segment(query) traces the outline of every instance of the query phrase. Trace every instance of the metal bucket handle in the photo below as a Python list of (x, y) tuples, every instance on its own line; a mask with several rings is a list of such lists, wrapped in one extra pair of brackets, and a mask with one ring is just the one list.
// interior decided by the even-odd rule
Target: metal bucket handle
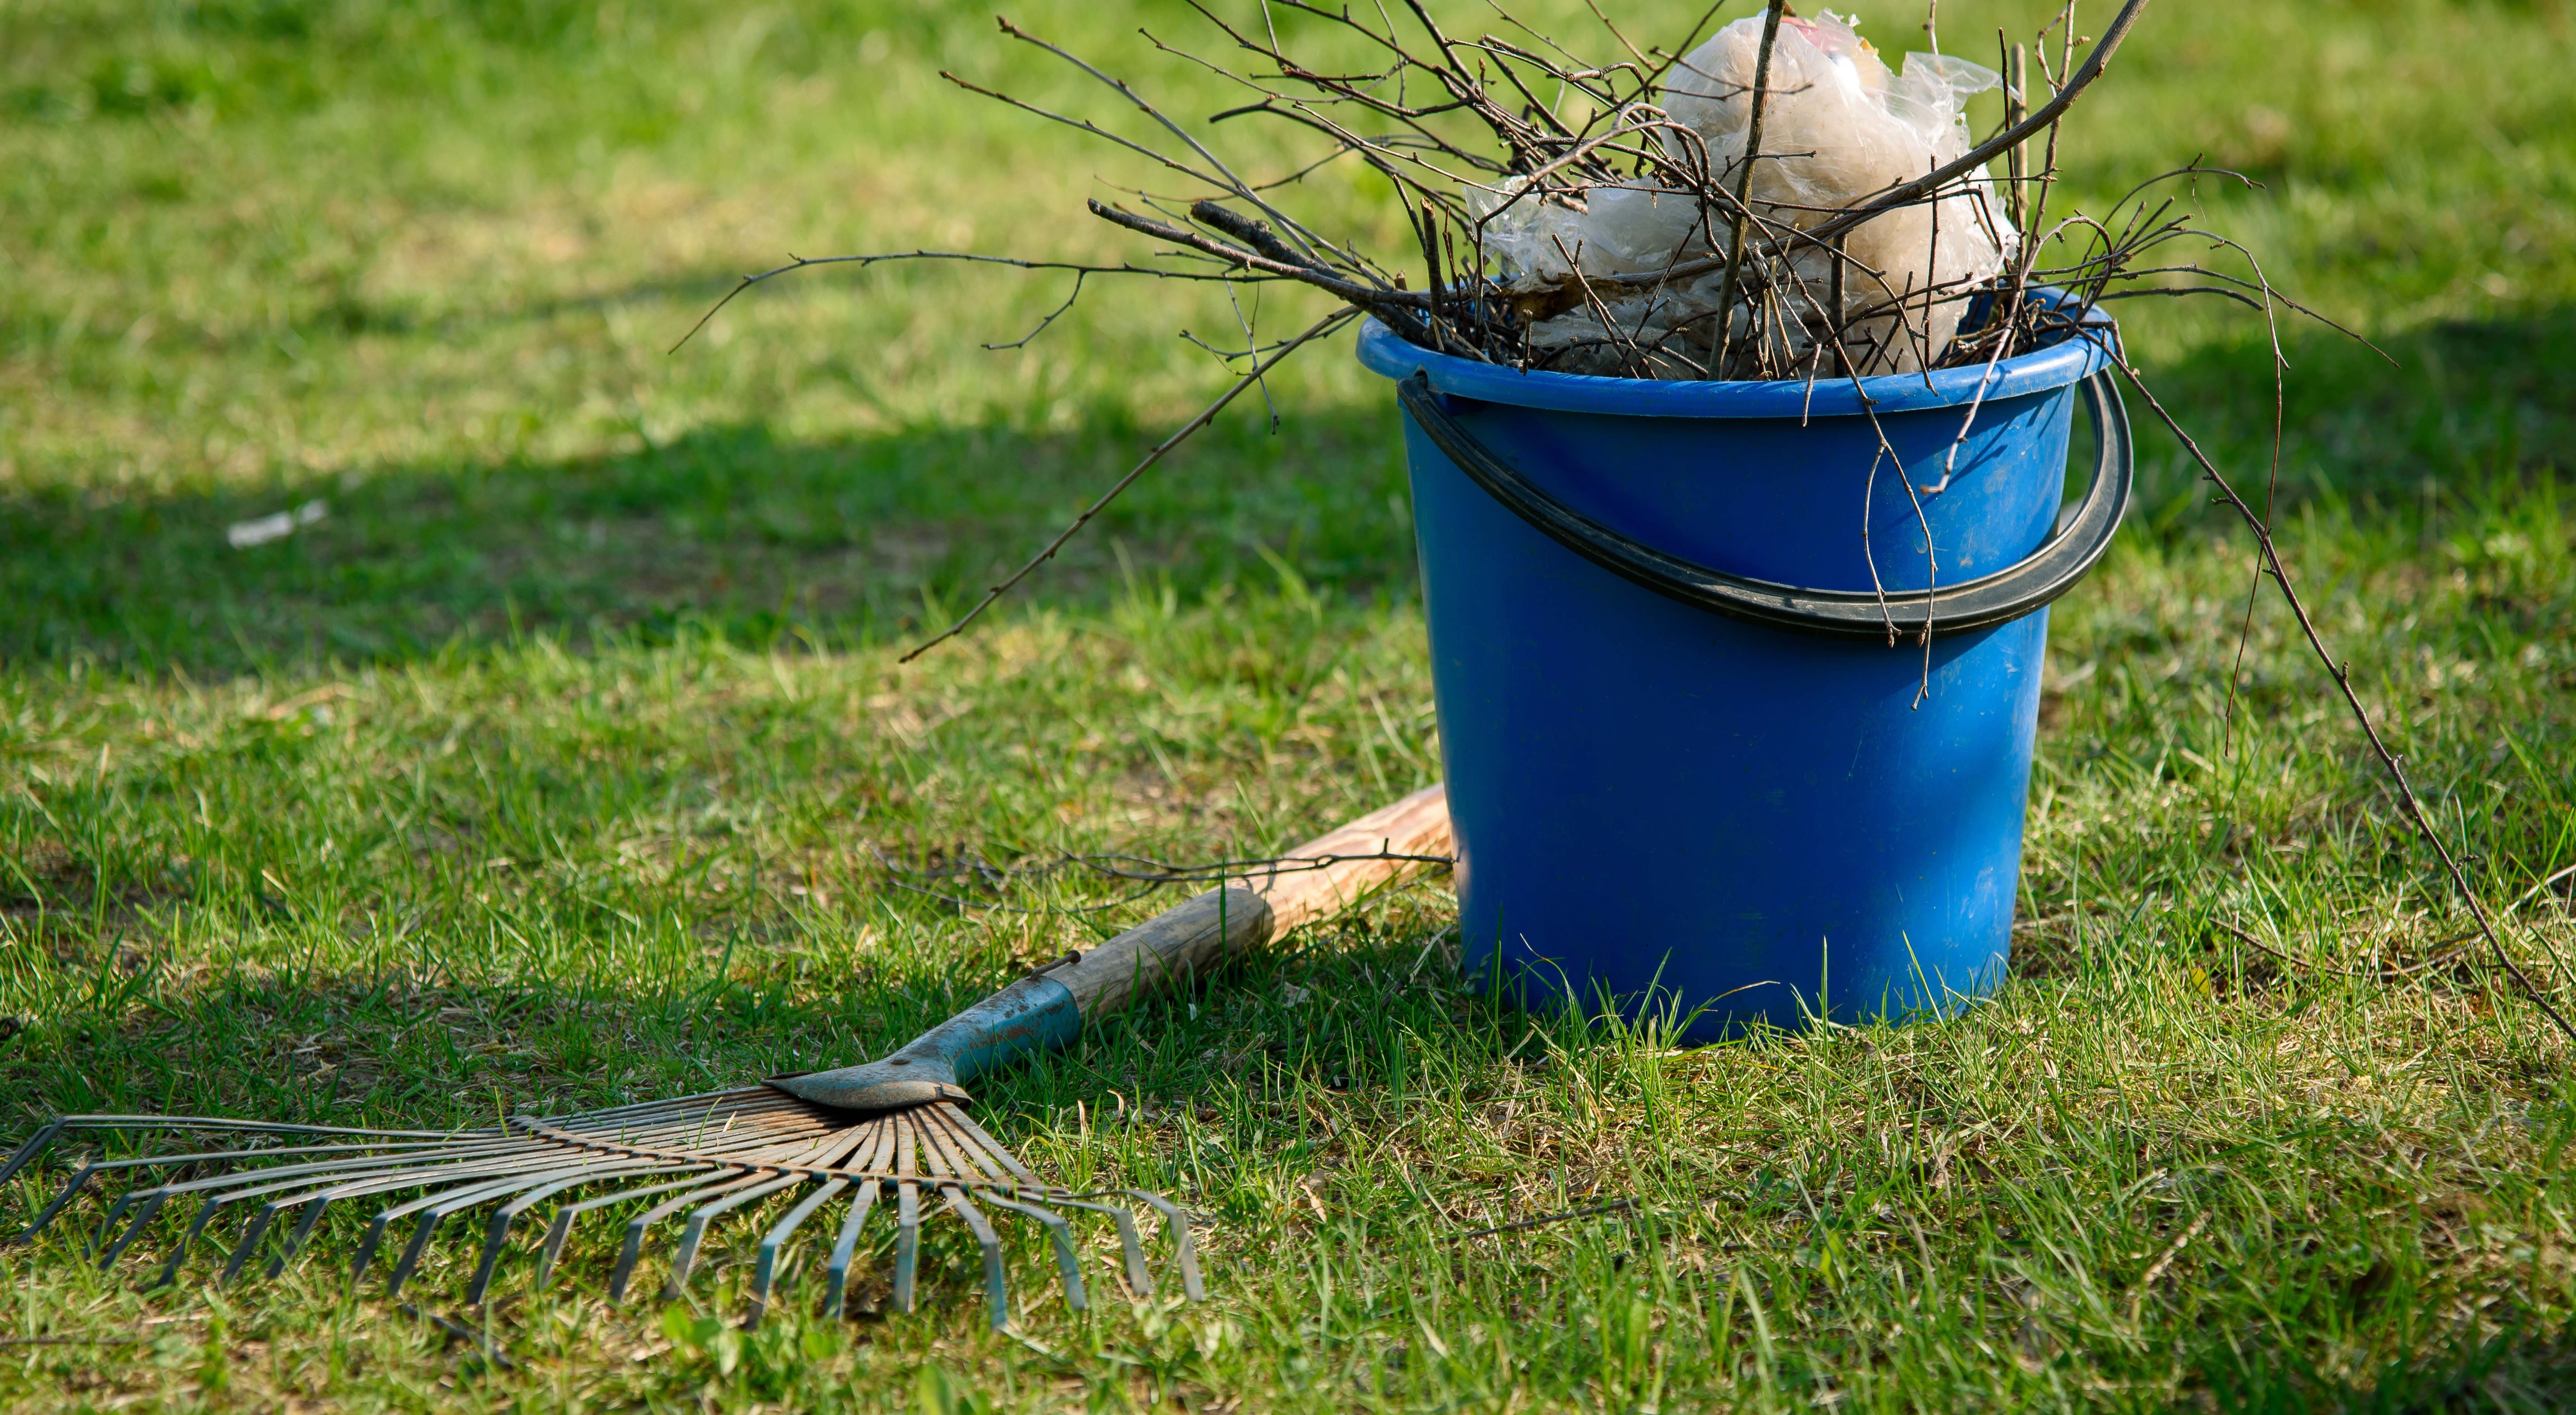
[(1572, 509), (1495, 455), (1449, 413), (1421, 370), (1399, 382), (1399, 401), (1430, 439), (1468, 478), (1538, 531), (1591, 562), (1671, 599), (1739, 619), (1804, 632), (1871, 639), (1920, 632), (1928, 619), (1936, 631), (1983, 628), (2019, 618), (2066, 594), (2104, 554), (2126, 510), (2134, 475), (2134, 446), (2125, 406), (2107, 369), (2079, 384), (2094, 423), (2100, 459), (2085, 497), (2035, 552), (2007, 570), (1931, 591), (1870, 592), (1801, 588), (1727, 573), (1660, 552)]

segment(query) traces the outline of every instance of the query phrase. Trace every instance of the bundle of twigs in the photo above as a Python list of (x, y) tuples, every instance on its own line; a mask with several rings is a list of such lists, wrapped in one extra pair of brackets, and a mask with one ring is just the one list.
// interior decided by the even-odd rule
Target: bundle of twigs
[[(1787, 5), (1768, 6), (1750, 82), (1695, 66), (1690, 49), (1710, 15), (1678, 47), (1638, 49), (1604, 19), (1624, 56), (1605, 65), (1578, 58), (1553, 38), (1503, 16), (1517, 34), (1453, 38), (1419, 0), (1407, 6), (1414, 28), (1292, 0), (1272, 0), (1258, 35), (1201, 9), (1252, 66), (1233, 71), (1159, 43), (1159, 49), (1224, 71), (1251, 99), (1214, 120), (1269, 119), (1316, 132), (1330, 146), (1322, 158), (1364, 161), (1401, 193), (1423, 279), (1298, 220), (1272, 185), (1247, 182), (1147, 99), (1068, 52), (1005, 23), (1005, 30), (1097, 75), (1188, 149), (1183, 154), (1115, 138), (1206, 189), (1174, 198), (1140, 193), (1139, 209), (1093, 200), (1091, 213), (1246, 278), (1295, 280), (1332, 292), (1421, 346), (1490, 362), (1642, 377), (1795, 378), (1976, 362), (2071, 331), (2081, 308), (2020, 298), (2034, 284), (2079, 284), (2088, 303), (2153, 247), (2192, 234), (2182, 221), (2060, 222), (2099, 245), (2062, 268), (2039, 264), (2051, 240), (2014, 241), (2004, 234), (2044, 219), (2055, 172), (2056, 124), (2101, 72), (2145, 4), (2131, 0), (2079, 64), (2070, 7), (2041, 36), (2039, 72), (2050, 97), (2033, 112), (2013, 84), (1997, 131), (1954, 159), (1833, 208), (1756, 194), (1765, 166), (1816, 158), (1815, 151), (1765, 151), (1765, 113), (1806, 90), (1773, 84), (1773, 59)], [(1918, 210), (1924, 240), (1937, 246), (1943, 210), (1963, 210), (1974, 229), (1948, 238), (2017, 248), (2003, 269), (1947, 278), (1907, 279), (1848, 250), (1852, 233)], [(1533, 270), (1496, 248), (1502, 223), (1544, 232), (1548, 211), (1587, 212), (1615, 200), (1651, 203), (1666, 237), (1641, 249), (1575, 250), (1557, 233)], [(1302, 60), (1280, 37), (1283, 16), (1354, 35), (1377, 61), (1359, 72), (1334, 72)], [(1723, 147), (1679, 113), (1690, 102), (1745, 109)], [(1532, 335), (1562, 316), (1589, 312), (1590, 336), (1539, 344)], [(1975, 304), (1972, 336), (1933, 342)], [(1078, 122), (970, 84), (969, 88), (1062, 121)], [(2001, 194), (1986, 169), (2000, 159), (2008, 166)], [(2046, 139), (2035, 165), (2023, 153), (2033, 137)]]
[[(1151, 256), (1112, 267), (929, 250), (817, 258), (746, 277), (733, 294), (772, 276), (821, 264), (923, 259), (983, 261), (1074, 274), (1074, 290), (1039, 331), (1072, 305), (1093, 275), (1312, 285), (1427, 349), (1519, 367), (1655, 378), (1819, 378), (1989, 363), (2067, 336), (2103, 298), (2201, 288), (2260, 304), (2262, 280), (2153, 258), (2178, 241), (2228, 248), (2144, 184), (2102, 217), (2053, 212), (2059, 126), (2134, 27), (2146, 0), (2129, 0), (2079, 58), (2072, 0), (2027, 46), (1997, 42), (2005, 99), (2001, 120), (1983, 140), (1911, 177), (1822, 206), (1774, 175), (1821, 157), (1812, 149), (1765, 150), (1765, 121), (1813, 90), (1773, 71), (1784, 28), (1815, 29), (1776, 0), (1759, 17), (1760, 48), (1746, 76), (1712, 71), (1694, 50), (1715, 8), (1674, 47), (1638, 47), (1603, 16), (1617, 59), (1596, 64), (1498, 9), (1511, 33), (1453, 37), (1421, 0), (1406, 0), (1406, 22), (1293, 0), (1265, 0), (1254, 26), (1197, 7), (1242, 63), (1231, 66), (1147, 36), (1156, 51), (1225, 76), (1247, 99), (1199, 124), (1286, 123), (1316, 142), (1276, 177), (1248, 177), (1203, 133), (1084, 57), (1003, 19), (1002, 33), (1054, 55), (1102, 84), (1148, 131), (1142, 138), (946, 73), (961, 88), (1077, 129), (1150, 162), (1185, 186), (1087, 203), (1092, 215), (1162, 244)], [(1372, 252), (1296, 214), (1293, 189), (1320, 168), (1360, 161), (1395, 186), (1413, 239), (1403, 252)], [(1639, 250), (1567, 239), (1551, 216), (1644, 202), (1660, 235)], [(1355, 67), (1300, 56), (1292, 32), (1316, 49), (1365, 55)], [(2003, 257), (1962, 265), (1952, 254), (1970, 245)], [(1895, 231), (1924, 247), (1885, 254)], [(1234, 359), (1270, 353), (1255, 334)], [(2066, 297), (2028, 299), (2045, 286)]]

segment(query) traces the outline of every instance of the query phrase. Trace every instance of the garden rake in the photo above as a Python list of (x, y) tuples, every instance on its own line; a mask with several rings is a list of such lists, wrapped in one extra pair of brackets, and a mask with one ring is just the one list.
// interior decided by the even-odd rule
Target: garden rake
[(825, 1314), (842, 1314), (858, 1242), (868, 1218), (891, 1203), (896, 1231), (891, 1307), (913, 1310), (921, 1217), (932, 1202), (964, 1221), (980, 1246), (990, 1322), (1002, 1329), (1011, 1315), (996, 1213), (1036, 1222), (1049, 1234), (1068, 1306), (1085, 1308), (1085, 1288), (1067, 1212), (1094, 1214), (1115, 1225), (1131, 1292), (1154, 1292), (1132, 1199), (1159, 1214), (1185, 1296), (1203, 1297), (1187, 1216), (1166, 1197), (1134, 1189), (1081, 1193), (1043, 1182), (969, 1116), (964, 1081), (1037, 1049), (1063, 1046), (1089, 1024), (1409, 876), (1450, 850), (1446, 794), (1436, 785), (1341, 827), (1107, 941), (1010, 984), (880, 1061), (693, 1096), (553, 1118), (515, 1115), (498, 1127), (449, 1132), (367, 1129), (192, 1117), (85, 1115), (56, 1118), (0, 1164), (2, 1186), (60, 1139), (106, 1131), (220, 1132), (272, 1137), (265, 1145), (83, 1161), (17, 1239), (33, 1240), (93, 1184), (134, 1176), (160, 1181), (126, 1189), (103, 1218), (89, 1246), (102, 1268), (114, 1264), (173, 1203), (190, 1216), (149, 1287), (176, 1282), (190, 1253), (228, 1216), (240, 1215), (218, 1282), (231, 1282), (260, 1260), (272, 1278), (303, 1249), (326, 1213), (345, 1201), (386, 1203), (367, 1226), (349, 1272), (353, 1287), (372, 1267), (401, 1223), (411, 1225), (385, 1279), (387, 1297), (400, 1293), (447, 1219), (485, 1209), (481, 1253), (464, 1301), (482, 1304), (516, 1221), (554, 1201), (538, 1252), (537, 1285), (547, 1282), (576, 1223), (594, 1210), (634, 1203), (607, 1293), (623, 1301), (654, 1227), (680, 1220), (662, 1295), (683, 1291), (713, 1225), (803, 1190), (758, 1245), (746, 1325), (760, 1321), (794, 1235), (839, 1201), (839, 1225), (826, 1266)]

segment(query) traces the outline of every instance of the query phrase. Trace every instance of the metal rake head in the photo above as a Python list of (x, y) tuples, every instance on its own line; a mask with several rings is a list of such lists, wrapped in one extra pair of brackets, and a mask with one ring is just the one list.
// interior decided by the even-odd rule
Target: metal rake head
[(663, 1297), (683, 1291), (713, 1224), (808, 1188), (760, 1240), (746, 1326), (760, 1321), (794, 1235), (838, 1201), (843, 1211), (826, 1269), (825, 1315), (843, 1313), (851, 1264), (866, 1220), (890, 1191), (896, 1229), (891, 1306), (914, 1309), (922, 1203), (929, 1196), (966, 1223), (981, 1247), (986, 1301), (996, 1330), (1011, 1320), (1001, 1242), (987, 1209), (1037, 1222), (1050, 1236), (1067, 1304), (1080, 1311), (1088, 1301), (1067, 1209), (1108, 1217), (1122, 1241), (1125, 1283), (1140, 1297), (1155, 1291), (1130, 1198), (1160, 1214), (1186, 1297), (1204, 1296), (1187, 1218), (1164, 1197), (1134, 1189), (1082, 1194), (1042, 1183), (952, 1101), (869, 1115), (833, 1110), (761, 1085), (556, 1118), (512, 1117), (505, 1126), (453, 1132), (363, 1129), (189, 1117), (90, 1115), (60, 1117), (29, 1139), (0, 1168), (2, 1186), (59, 1140), (87, 1133), (165, 1130), (262, 1135), (271, 1143), (139, 1157), (86, 1159), (15, 1241), (33, 1240), (93, 1183), (140, 1176), (108, 1209), (89, 1245), (102, 1268), (115, 1264), (174, 1200), (195, 1210), (149, 1287), (176, 1282), (189, 1255), (226, 1218), (240, 1218), (218, 1282), (232, 1282), (265, 1253), (271, 1278), (302, 1250), (327, 1211), (343, 1200), (387, 1201), (368, 1226), (349, 1271), (353, 1287), (372, 1267), (390, 1229), (407, 1218), (412, 1228), (385, 1280), (388, 1297), (401, 1291), (447, 1218), (488, 1206), (480, 1258), (463, 1300), (483, 1302), (516, 1219), (533, 1208), (557, 1200), (539, 1249), (537, 1285), (547, 1282), (575, 1224), (590, 1211), (634, 1203), (608, 1293), (622, 1302), (634, 1278), (649, 1230), (680, 1218)]

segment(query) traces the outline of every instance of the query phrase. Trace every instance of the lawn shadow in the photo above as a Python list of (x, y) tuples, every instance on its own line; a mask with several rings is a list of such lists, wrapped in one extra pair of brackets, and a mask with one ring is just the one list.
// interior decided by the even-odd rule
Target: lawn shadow
[[(632, 306), (653, 306), (675, 301), (683, 308), (706, 309), (714, 306), (743, 279), (741, 271), (711, 266), (586, 292), (554, 294), (541, 298), (424, 312), (419, 300), (370, 294), (352, 279), (333, 283), (322, 300), (292, 313), (287, 327), (300, 336), (325, 339), (366, 333), (399, 335), (430, 334), (449, 339), (511, 325), (537, 325), (575, 314), (598, 315)], [(275, 334), (263, 331), (256, 339), (273, 338)]]
[[(101, 661), (137, 671), (227, 674), (301, 662), (387, 663), (540, 631), (579, 646), (607, 633), (656, 640), (692, 622), (745, 641), (851, 645), (916, 634), (1037, 548), (1162, 433), (1106, 405), (1059, 434), (984, 425), (798, 441), (760, 423), (707, 426), (662, 446), (574, 459), (393, 465), (313, 483), (116, 497), (85, 486), (17, 486), (0, 495), (0, 662)], [(2422, 519), (2556, 472), (2555, 449), (2576, 432), (2576, 397), (2550, 373), (2576, 362), (2576, 311), (2554, 308), (2486, 322), (2441, 324), (2383, 343), (2397, 364), (2333, 332), (2292, 327), (2281, 481), (2287, 505), (2326, 498), (2378, 519)], [(1223, 421), (1146, 477), (1020, 593), (1021, 603), (1086, 603), (1138, 572), (1190, 596), (1248, 572), (1267, 580), (1258, 550), (1273, 550), (1319, 587), (1351, 593), (1412, 593), (1412, 530), (1392, 406), (1366, 401), (1289, 410), (1276, 436), (1257, 418)], [(2251, 497), (2264, 492), (2274, 411), (2269, 354), (2257, 328), (2151, 372), (2160, 397)], [(2170, 540), (2211, 524), (2198, 472), (2140, 404), (2141, 470), (2132, 533)], [(320, 499), (329, 515), (268, 544), (236, 549), (226, 528)]]
[[(221, 675), (303, 662), (384, 663), (541, 632), (578, 646), (608, 634), (656, 640), (692, 622), (741, 640), (847, 645), (912, 634), (1024, 559), (1121, 473), (1158, 433), (1110, 412), (1056, 435), (968, 425), (827, 440), (790, 440), (763, 424), (706, 427), (659, 447), (589, 458), (382, 467), (325, 485), (208, 488), (116, 499), (61, 485), (0, 493), (0, 659), (18, 664), (91, 659), (138, 671)], [(1401, 588), (1412, 578), (1411, 534), (1390, 408), (1362, 406), (1294, 411), (1274, 437), (1259, 421), (1220, 424), (1145, 477), (1021, 591), (1020, 602), (1081, 603), (1112, 591), (1131, 573), (1192, 596), (1245, 572), (1270, 580), (1256, 549), (1274, 550), (1320, 587), (1358, 593)], [(268, 543), (236, 547), (227, 528), (319, 500), (328, 514)]]
[[(2576, 308), (2550, 307), (2480, 320), (2443, 321), (2377, 341), (2381, 352), (2311, 322), (2284, 316), (2282, 349), (2290, 367), (2281, 392), (2281, 488), (2290, 507), (2322, 498), (2349, 501), (2364, 515), (2420, 518), (2563, 469), (2561, 450), (2576, 436), (2576, 394), (2560, 372), (2576, 363)], [(2259, 508), (2269, 474), (2276, 394), (2270, 347), (2255, 323), (2234, 340), (2210, 342), (2176, 363), (2147, 370), (2157, 397)], [(2126, 389), (2140, 433), (2140, 477), (2133, 518), (2144, 529), (2165, 536), (2217, 515), (2198, 470), (2134, 392)]]
[(2502, 1410), (2561, 1411), (2576, 1403), (2576, 1333), (2525, 1307), (2485, 1310), (2481, 1329), (2447, 1332), (2424, 1341), (2414, 1350), (2341, 1375), (2323, 1369), (2307, 1349), (2258, 1349), (2240, 1340), (2214, 1343), (2190, 1362), (2202, 1397), (2191, 1406), (2228, 1415), (2291, 1415), (2295, 1412), (2331, 1411), (2365, 1415), (2430, 1415), (2434, 1412)]

